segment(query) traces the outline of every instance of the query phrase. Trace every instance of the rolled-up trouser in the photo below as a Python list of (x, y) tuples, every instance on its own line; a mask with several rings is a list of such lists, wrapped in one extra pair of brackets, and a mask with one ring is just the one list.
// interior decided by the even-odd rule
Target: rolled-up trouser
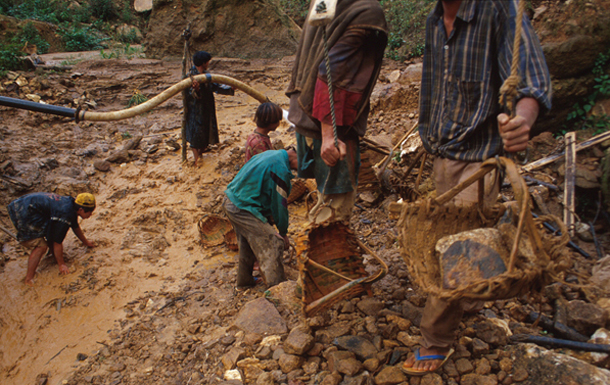
[[(429, 294), (423, 313), (420, 328), (423, 338), (422, 346), (426, 348), (448, 348), (453, 345), (456, 331), (464, 313), (482, 307), (482, 303), (478, 301), (466, 301), (468, 300), (449, 302)], [(468, 178), (480, 169), (481, 162), (467, 162), (440, 158), (436, 158), (434, 162), (434, 172), (437, 197)], [(484, 200), (486, 204), (494, 204), (497, 199), (501, 182), (500, 178), (495, 177), (496, 171), (486, 175), (484, 185), (485, 189)], [(455, 205), (464, 206), (478, 203), (478, 183), (475, 183), (452, 199)]]
[(268, 287), (274, 286), (286, 280), (282, 258), (284, 250), (284, 241), (269, 223), (264, 223), (249, 212), (236, 207), (229, 199), (225, 197), (223, 207), (235, 231), (239, 250), (239, 256), (237, 278), (237, 287), (247, 287), (255, 284), (252, 274), (254, 262), (258, 260), (260, 272), (263, 279)]

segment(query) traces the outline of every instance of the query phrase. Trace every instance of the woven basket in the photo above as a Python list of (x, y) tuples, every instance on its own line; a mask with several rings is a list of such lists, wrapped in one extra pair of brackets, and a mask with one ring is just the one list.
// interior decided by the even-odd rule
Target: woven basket
[(225, 234), (233, 230), (231, 223), (226, 218), (216, 215), (205, 215), (198, 223), (198, 228), (201, 240), (201, 244), (206, 247), (216, 246), (225, 242)]
[(365, 151), (361, 153), (361, 161), (358, 178), (358, 184), (357, 189), (359, 192), (366, 191), (372, 191), (380, 189), (380, 184), (371, 162), (370, 157), (368, 152)]
[(308, 192), (307, 179), (296, 178), (291, 181), (291, 191), (287, 199), (287, 203), (289, 204), (299, 199), (303, 196)]
[[(417, 284), (426, 291), (446, 300), (457, 300), (463, 298), (479, 300), (494, 300), (511, 298), (541, 287), (549, 282), (557, 279), (559, 274), (569, 267), (570, 261), (565, 251), (565, 246), (569, 240), (565, 226), (559, 219), (554, 220), (562, 229), (562, 239), (539, 233), (539, 225), (532, 217), (530, 210), (528, 189), (512, 161), (506, 158), (488, 160), (483, 163), (480, 170), (468, 179), (439, 197), (408, 204), (400, 204), (400, 219), (397, 225), (399, 229), (402, 254), (409, 268), (410, 274)], [(487, 208), (483, 204), (482, 194), (479, 194), (479, 204), (463, 207), (458, 207), (447, 202), (474, 182), (479, 181), (479, 190), (483, 185), (483, 176), (495, 169), (503, 169), (513, 188), (518, 207), (518, 220), (498, 227), (509, 251), (506, 263), (507, 268), (506, 272), (491, 278), (484, 279), (480, 278), (471, 280), (458, 287), (449, 289), (442, 286), (440, 261), (435, 249), (438, 240), (446, 236), (470, 230), (495, 226), (504, 210), (503, 204)], [(531, 246), (533, 253), (521, 252), (525, 243)]]
[[(311, 316), (329, 307), (338, 301), (358, 295), (370, 290), (370, 285), (387, 274), (387, 265), (371, 250), (358, 239), (349, 228), (347, 224), (339, 222), (332, 222), (315, 227), (310, 227), (300, 234), (297, 241), (297, 257), (299, 268), (299, 276), (298, 280), (305, 316)], [(369, 276), (363, 266), (363, 253), (369, 254), (379, 261), (381, 268), (374, 274)]]
[(231, 230), (226, 233), (225, 232), (224, 239), (225, 243), (228, 248), (233, 251), (238, 251), (239, 249), (236, 234), (234, 229), (232, 228)]

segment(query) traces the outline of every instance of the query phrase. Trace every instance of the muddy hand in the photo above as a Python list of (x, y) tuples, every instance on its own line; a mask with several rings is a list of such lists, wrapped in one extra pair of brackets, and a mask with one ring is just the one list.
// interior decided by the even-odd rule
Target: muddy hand
[(70, 273), (69, 268), (64, 264), (60, 265), (59, 266), (59, 271), (61, 275), (66, 275)]

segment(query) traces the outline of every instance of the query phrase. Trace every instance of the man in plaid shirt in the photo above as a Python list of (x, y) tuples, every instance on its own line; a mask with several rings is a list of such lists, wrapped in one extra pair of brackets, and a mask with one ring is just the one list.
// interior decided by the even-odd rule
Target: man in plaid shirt
[[(435, 8), (427, 18), (426, 35), (420, 102), (419, 130), (425, 149), (435, 156), (434, 170), (437, 195), (442, 194), (470, 176), (479, 169), (481, 162), (504, 152), (512, 153), (526, 149), (532, 127), (540, 113), (551, 108), (551, 85), (549, 73), (539, 42), (529, 20), (524, 15), (519, 67), (520, 82), (517, 88), (516, 116), (512, 119), (502, 112), (498, 100), (501, 84), (510, 75), (517, 8), (517, 0), (439, 0)], [(413, 375), (420, 375), (437, 370), (451, 354), (456, 331), (467, 304), (460, 302), (447, 302), (430, 295), (424, 310), (420, 327), (423, 338), (422, 347), (403, 364), (403, 371)], [(488, 174), (485, 184), (485, 202), (495, 203), (499, 190), (499, 179)], [(477, 184), (473, 184), (455, 198), (455, 205), (465, 205), (477, 202)]]

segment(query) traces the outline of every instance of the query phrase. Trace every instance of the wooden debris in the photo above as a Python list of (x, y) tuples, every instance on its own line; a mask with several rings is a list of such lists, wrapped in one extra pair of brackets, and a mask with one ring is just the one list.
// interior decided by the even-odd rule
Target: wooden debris
[(574, 236), (574, 229), (575, 221), (574, 217), (575, 209), (575, 190), (576, 168), (576, 151), (575, 146), (576, 136), (575, 132), (570, 132), (565, 135), (566, 147), (566, 161), (565, 166), (566, 170), (565, 177), (564, 200), (564, 222), (566, 225), (571, 238)]
[[(394, 151), (399, 148), (402, 143), (411, 133), (415, 131), (415, 130), (418, 126), (418, 123), (417, 123), (413, 125), (413, 126), (393, 148), (392, 151)], [(385, 162), (388, 157), (387, 156), (385, 157), (375, 165), (375, 167), (379, 167)]]
[[(561, 153), (544, 158), (528, 164), (522, 167), (521, 170), (524, 172), (528, 172), (541, 167), (547, 165), (556, 161), (563, 157), (566, 153)], [(575, 151), (577, 152), (603, 142), (610, 139), (610, 131), (603, 133), (598, 135), (583, 142), (576, 144)]]

